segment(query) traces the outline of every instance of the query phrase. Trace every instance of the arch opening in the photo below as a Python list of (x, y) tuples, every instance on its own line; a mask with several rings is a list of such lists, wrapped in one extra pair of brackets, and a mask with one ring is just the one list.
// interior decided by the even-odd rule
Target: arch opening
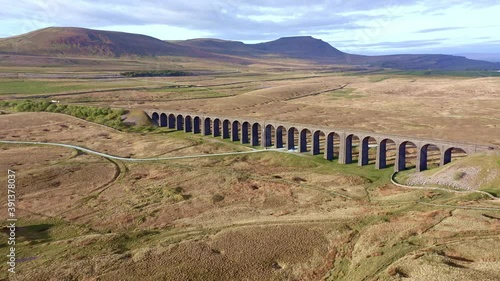
[(334, 158), (338, 158), (339, 152), (340, 141), (340, 137), (337, 133), (333, 132), (329, 132), (325, 137), (325, 145), (324, 158), (327, 160), (333, 160)]
[(184, 131), (187, 132), (192, 132), (192, 117), (188, 115), (184, 118)]
[(213, 120), (212, 129), (212, 133), (213, 137), (216, 137), (221, 136), (221, 123), (220, 119), (216, 118)]
[(297, 145), (299, 144), (299, 132), (297, 128), (293, 127), (292, 127), (287, 130), (287, 149), (293, 151), (297, 149)]
[(250, 131), (250, 127), (251, 127), (249, 122), (243, 122), (241, 128), (241, 142), (242, 144), (246, 144), (250, 143), (250, 136), (251, 132)]
[(173, 129), (175, 129), (176, 125), (176, 116), (173, 114), (169, 114), (168, 117), (168, 123), (167, 121), (168, 128)]
[(151, 118), (153, 125), (158, 126), (159, 126), (159, 114), (157, 112), (153, 112)]
[(276, 144), (276, 130), (274, 126), (270, 124), (269, 124), (265, 126), (265, 127), (263, 139), (263, 146), (266, 147), (270, 147)]
[(184, 126), (184, 120), (183, 116), (179, 114), (178, 116), (177, 114), (176, 121), (176, 130), (183, 130)]
[(444, 151), (442, 156), (441, 157), (440, 165), (442, 166), (447, 164), (455, 160), (460, 159), (467, 156), (467, 155), (466, 151), (460, 148), (454, 147), (450, 147)]
[(312, 135), (310, 130), (308, 129), (303, 129), (300, 131), (299, 140), (299, 152), (301, 153), (309, 151), (312, 147)]
[(201, 118), (197, 116), (196, 115), (193, 119), (193, 133), (196, 134), (197, 134), (201, 132)]
[(416, 170), (419, 171), (423, 171), (432, 168), (438, 167), (440, 163), (441, 154), (440, 149), (435, 145), (431, 144), (427, 144), (422, 146), (418, 152), (417, 157)]
[(287, 139), (286, 136), (287, 132), (284, 126), (278, 126), (276, 129), (275, 134), (276, 138), (275, 139), (275, 148), (282, 148), (286, 147), (287, 143)]
[(159, 122), (159, 126), (162, 127), (166, 127), (167, 125), (167, 115), (165, 113), (161, 113), (160, 115)]
[(393, 140), (389, 139), (384, 139), (379, 142), (378, 143), (377, 149), (376, 164), (376, 169), (383, 169), (389, 166), (394, 165), (396, 154), (396, 144)]
[(311, 151), (312, 155), (317, 155), (323, 153), (325, 153), (326, 143), (326, 139), (325, 134), (323, 131), (317, 130), (312, 135), (312, 147)]
[(396, 152), (397, 154), (395, 158), (395, 171), (397, 172), (402, 171), (408, 168), (416, 167), (417, 165), (416, 161), (417, 155), (417, 147), (413, 142), (409, 141), (405, 141), (401, 143), (400, 143), (398, 147)]
[(227, 139), (230, 138), (231, 128), (231, 122), (229, 120), (225, 119), (222, 123), (222, 137), (223, 139)]
[(240, 122), (236, 121), (233, 121), (231, 124), (231, 141), (239, 141), (240, 139), (240, 137), (239, 137), (241, 133), (240, 130)]
[(258, 123), (254, 123), (251, 127), (251, 145), (254, 146), (259, 146), (259, 145), (261, 142), (261, 125)]
[(346, 137), (345, 142), (345, 162), (346, 164), (350, 164), (354, 162), (354, 161), (358, 161), (359, 157), (360, 145), (360, 138), (353, 134), (351, 134)]
[(204, 118), (203, 125), (203, 135), (211, 135), (212, 131), (211, 123), (212, 125), (211, 118), (206, 117), (208, 118)]
[(359, 152), (358, 163), (359, 166), (363, 166), (371, 164), (374, 164), (376, 161), (377, 149), (378, 145), (376, 139), (370, 136), (367, 136), (363, 137), (359, 144), (359, 149), (358, 147)]

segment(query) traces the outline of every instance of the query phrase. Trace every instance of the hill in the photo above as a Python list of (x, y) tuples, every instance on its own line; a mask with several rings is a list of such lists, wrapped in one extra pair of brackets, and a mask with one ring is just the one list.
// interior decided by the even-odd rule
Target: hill
[(205, 52), (210, 53), (248, 57), (256, 57), (264, 54), (264, 52), (260, 52), (249, 45), (242, 43), (244, 42), (225, 40), (210, 38), (199, 38), (197, 39), (182, 40), (170, 41), (165, 41), (172, 43), (177, 44), (181, 46), (197, 48)]
[(163, 41), (149, 36), (120, 32), (106, 31), (69, 27), (50, 27), (13, 37), (0, 39), (0, 53), (20, 55), (95, 56), (184, 56), (243, 63), (248, 63), (250, 59), (285, 58), (301, 59), (323, 64), (342, 64), (413, 70), (493, 70), (500, 69), (500, 63), (496, 63), (469, 59), (460, 56), (442, 55), (408, 55), (366, 56), (344, 53), (325, 42), (310, 36), (284, 37), (273, 41), (254, 44), (246, 44), (242, 42), (207, 38), (178, 41)]
[(487, 69), (489, 70), (500, 69), (500, 63), (495, 63), (469, 59), (465, 58), (467, 57), (436, 54), (408, 54), (377, 56), (366, 56), (346, 53), (339, 50), (324, 41), (308, 36), (299, 36), (297, 37), (284, 37), (273, 41), (256, 44), (245, 44), (241, 42), (215, 39), (196, 39), (181, 41), (176, 41), (176, 43), (181, 45), (195, 47), (208, 53), (213, 52), (221, 54), (227, 54), (251, 57), (267, 57), (272, 56), (286, 58), (294, 58), (314, 61), (318, 63), (333, 64), (363, 65), (368, 66), (412, 70), (430, 69), (441, 70), (450, 70)]
[(371, 56), (364, 57), (361, 61), (372, 66), (376, 66), (385, 68), (389, 68), (411, 70), (493, 70), (500, 69), (500, 63), (495, 63), (484, 61), (468, 59), (466, 57), (450, 55), (430, 54), (406, 54), (401, 55)]
[(50, 27), (13, 37), (0, 39), (0, 53), (32, 55), (69, 55), (92, 56), (119, 56), (132, 55), (147, 56), (170, 55), (189, 55), (193, 56), (197, 53), (189, 48), (173, 44), (149, 36), (120, 32), (106, 31), (69, 27)]
[(274, 54), (279, 54), (286, 57), (300, 58), (319, 59), (330, 58), (332, 59), (339, 58), (343, 60), (346, 54), (333, 47), (327, 43), (319, 39), (314, 38), (310, 36), (301, 36), (297, 37), (286, 37), (273, 41), (250, 45), (252, 48)]

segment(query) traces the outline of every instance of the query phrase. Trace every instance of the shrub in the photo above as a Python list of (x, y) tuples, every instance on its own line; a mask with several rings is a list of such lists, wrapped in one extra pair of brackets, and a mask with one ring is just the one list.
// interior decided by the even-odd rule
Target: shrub
[(392, 266), (394, 267), (390, 267), (387, 272), (390, 276), (396, 276), (405, 278), (409, 277), (409, 275), (403, 271), (400, 267), (394, 266), (396, 267)]
[(224, 200), (225, 197), (222, 195), (218, 194), (214, 194), (212, 197), (212, 203), (216, 203), (221, 201)]
[(120, 73), (120, 75), (128, 77), (159, 77), (178, 76), (185, 76), (192, 75), (192, 73), (180, 71), (170, 70), (152, 70), (150, 71), (134, 71), (124, 72)]
[(307, 180), (303, 178), (296, 176), (295, 176), (291, 179), (294, 181), (298, 183), (303, 182), (307, 182)]
[(466, 173), (462, 171), (457, 171), (459, 172), (454, 173), (453, 178), (455, 180), (461, 180), (466, 174)]
[(68, 114), (72, 116), (101, 124), (117, 129), (122, 129), (126, 126), (121, 121), (121, 117), (126, 111), (122, 109), (117, 109), (69, 105), (63, 105), (52, 103), (48, 101), (37, 101), (25, 100), (23, 101), (4, 101), (0, 102), (0, 107), (10, 107), (16, 111), (25, 112), (38, 112), (42, 111)]

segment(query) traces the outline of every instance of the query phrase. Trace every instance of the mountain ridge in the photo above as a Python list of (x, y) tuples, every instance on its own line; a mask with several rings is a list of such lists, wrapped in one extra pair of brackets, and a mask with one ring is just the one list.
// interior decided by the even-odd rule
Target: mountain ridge
[(491, 70), (500, 69), (500, 63), (496, 63), (470, 59), (460, 56), (433, 54), (405, 54), (378, 56), (366, 56), (346, 53), (339, 50), (322, 40), (309, 36), (282, 37), (272, 41), (253, 44), (246, 44), (242, 42), (210, 38), (202, 38), (183, 40), (162, 40), (146, 35), (112, 31), (97, 30), (75, 27), (50, 27), (11, 37), (0, 39), (0, 54), (43, 55), (106, 56), (118, 57), (125, 56), (185, 56), (221, 60), (235, 60), (244, 63), (247, 59), (272, 57), (303, 59), (322, 64), (340, 64), (374, 66), (378, 67), (415, 70), (420, 69), (452, 70), (483, 69)]

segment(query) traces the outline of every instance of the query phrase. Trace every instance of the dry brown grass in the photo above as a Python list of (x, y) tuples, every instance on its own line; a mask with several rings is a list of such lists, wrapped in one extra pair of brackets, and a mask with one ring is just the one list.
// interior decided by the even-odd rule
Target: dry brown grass
[[(140, 108), (162, 108), (190, 112), (201, 112), (232, 116), (244, 116), (256, 118), (287, 121), (375, 131), (459, 141), (499, 145), (500, 133), (498, 108), (500, 95), (499, 90), (500, 78), (462, 78), (390, 77), (380, 82), (372, 82), (370, 77), (340, 76), (324, 76), (326, 77), (281, 81), (263, 81), (257, 82), (263, 89), (243, 93), (233, 97), (188, 101), (173, 101), (163, 102), (159, 100), (153, 103), (135, 104)], [(332, 92), (309, 96), (312, 94), (346, 85), (354, 90), (353, 94), (332, 98)], [(122, 102), (115, 102), (114, 105), (126, 105)]]
[[(388, 279), (404, 276), (419, 279), (420, 271), (454, 277), (454, 270), (463, 270), (462, 265), (480, 272), (480, 276), (490, 276), (496, 272), (495, 264), (500, 260), (496, 251), (470, 249), (465, 246), (472, 240), (457, 237), (473, 238), (484, 246), (500, 231), (495, 213), (483, 217), (481, 212), (466, 210), (452, 212), (438, 208), (411, 208), (407, 199), (398, 201), (396, 195), (424, 196), (424, 191), (390, 190), (390, 185), (369, 192), (374, 199), (388, 198), (381, 204), (366, 201), (365, 189), (370, 184), (361, 177), (323, 171), (323, 164), (305, 159), (288, 164), (280, 160), (280, 154), (235, 156), (209, 159), (192, 159), (153, 163), (112, 163), (99, 157), (77, 154), (73, 150), (48, 147), (14, 146), (2, 145), (0, 153), (9, 157), (3, 168), (18, 164), (20, 184), (20, 217), (25, 225), (48, 224), (48, 229), (33, 233), (21, 239), (22, 257), (37, 251), (38, 258), (28, 263), (20, 263), (18, 276), (19, 280), (76, 279), (133, 280), (140, 276), (144, 280), (246, 280), (360, 280), (369, 276)], [(452, 242), (454, 246), (446, 249), (441, 256), (431, 253), (443, 251), (441, 245)], [(118, 133), (99, 127), (105, 133), (114, 138)], [(331, 191), (349, 195), (352, 199), (335, 196)], [(217, 193), (225, 198), (215, 203), (212, 199)], [(49, 187), (55, 181), (60, 181), (59, 187)], [(195, 146), (194, 150), (199, 153), (203, 146)], [(163, 141), (171, 141), (167, 134)], [(37, 157), (26, 157), (29, 152)]]
[[(342, 174), (336, 164), (307, 156), (299, 157), (274, 153), (142, 163), (127, 163), (112, 161), (62, 148), (0, 145), (0, 169), (14, 168), (19, 171), (19, 221), (23, 226), (19, 247), (21, 257), (37, 256), (34, 260), (19, 264), (18, 280), (135, 280), (140, 276), (144, 280), (360, 280), (368, 279), (389, 280), (448, 280), (465, 279), (492, 280), (499, 275), (500, 254), (496, 247), (500, 233), (498, 212), (467, 210), (417, 204), (421, 201), (450, 205), (499, 207), (497, 203), (461, 195), (398, 188), (388, 184), (388, 172), (348, 166)], [(210, 77), (182, 78), (175, 83), (196, 83), (209, 87), (224, 83), (250, 81), (237, 96), (189, 103), (182, 102), (154, 103), (172, 109), (278, 119), (319, 124), (439, 137), (436, 132), (442, 132), (447, 139), (493, 143), (498, 139), (497, 113), (492, 110), (498, 104), (497, 79), (393, 78), (374, 83), (367, 77), (342, 77), (338, 76), (282, 81), (262, 81), (263, 77)], [(47, 113), (19, 113), (0, 116), (1, 139), (49, 141), (69, 143), (124, 157), (176, 156), (231, 151), (243, 148), (215, 139), (167, 131), (153, 134), (125, 133), (66, 116)], [(347, 84), (357, 96), (331, 99), (331, 93), (308, 96), (313, 93)], [(461, 100), (443, 94), (453, 91)], [(470, 107), (461, 103), (471, 96)], [(427, 101), (426, 106), (416, 105), (421, 100)], [(0, 268), (3, 275), (6, 268), (4, 263)], [(125, 105), (122, 100), (114, 105)]]
[[(303, 272), (311, 272), (320, 269), (329, 250), (328, 243), (321, 231), (313, 229), (309, 226), (288, 226), (249, 227), (221, 232), (214, 236), (200, 241), (190, 241), (181, 243), (160, 254), (153, 253), (145, 257), (137, 258), (134, 264), (126, 264), (103, 276), (103, 280), (112, 280), (115, 274), (130, 276), (127, 280), (133, 280), (133, 276), (149, 276), (144, 280), (155, 280), (155, 278), (164, 278), (168, 280), (292, 280), (296, 279), (305, 280), (311, 280), (315, 275), (306, 276)], [(322, 276), (321, 271), (315, 277)], [(162, 267), (156, 267), (159, 263)]]
[(144, 136), (138, 133), (124, 133), (98, 124), (92, 123), (66, 115), (42, 112), (36, 113), (22, 113), (9, 114), (0, 116), (0, 126), (2, 130), (0, 138), (4, 140), (14, 140), (37, 141), (67, 143), (81, 146), (117, 156), (134, 158), (149, 157), (159, 157), (171, 155), (179, 156), (197, 153), (211, 153), (233, 151), (227, 147), (219, 144), (214, 140), (210, 140), (205, 143), (199, 140), (199, 135), (192, 138), (165, 138), (170, 132), (166, 131), (161, 134)]

